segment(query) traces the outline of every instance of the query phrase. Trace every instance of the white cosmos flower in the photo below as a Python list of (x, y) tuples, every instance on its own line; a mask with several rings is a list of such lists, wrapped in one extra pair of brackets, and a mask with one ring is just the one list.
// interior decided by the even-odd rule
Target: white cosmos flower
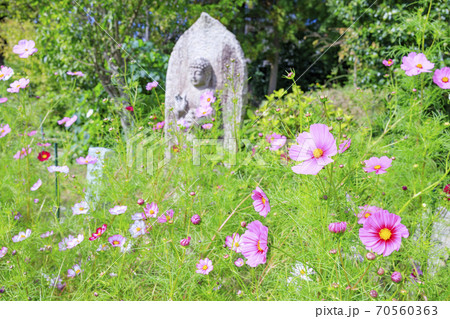
[(19, 232), (19, 234), (12, 237), (12, 241), (15, 242), (19, 242), (24, 240), (30, 236), (31, 235), (31, 231), (32, 230), (28, 229), (24, 232)]
[(316, 274), (315, 273), (315, 271), (307, 266), (303, 265), (300, 261), (293, 267), (291, 274), (294, 276), (292, 277), (288, 277), (287, 281), (288, 281), (289, 284), (293, 279), (298, 278), (302, 280), (308, 281), (312, 281), (312, 280), (308, 275)]
[(145, 222), (140, 220), (136, 220), (131, 226), (129, 230), (133, 238), (135, 238), (141, 235), (144, 235), (146, 231), (146, 226)]
[(73, 215), (75, 215), (86, 214), (89, 210), (89, 206), (86, 201), (81, 201), (83, 202), (77, 203), (72, 207)]

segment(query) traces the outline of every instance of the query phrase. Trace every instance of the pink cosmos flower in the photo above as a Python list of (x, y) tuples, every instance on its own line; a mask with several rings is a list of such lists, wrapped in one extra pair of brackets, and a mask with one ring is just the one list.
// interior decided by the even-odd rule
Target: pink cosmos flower
[(108, 247), (107, 244), (100, 244), (97, 250), (96, 250), (97, 252), (101, 251), (105, 251), (109, 249), (109, 245)]
[(238, 258), (234, 263), (237, 267), (242, 267), (244, 264), (244, 260), (242, 258)]
[(266, 217), (268, 213), (269, 213), (271, 208), (270, 207), (269, 199), (268, 198), (262, 189), (258, 187), (255, 187), (257, 188), (251, 192), (253, 193), (251, 197), (254, 201), (253, 204), (255, 211), (259, 212), (260, 216)]
[(225, 243), (228, 248), (238, 253), (241, 253), (241, 245), (242, 237), (237, 233), (235, 233), (231, 236), (227, 236), (226, 239)]
[(24, 232), (19, 232), (19, 234), (12, 237), (12, 241), (15, 242), (19, 242), (24, 240), (30, 236), (32, 232), (30, 229), (28, 229)]
[(65, 127), (67, 127), (67, 128), (71, 126), (72, 124), (76, 122), (77, 118), (78, 118), (77, 115), (74, 115), (73, 117), (66, 121), (68, 122), (65, 123)]
[(30, 81), (29, 79), (21, 78), (20, 80), (14, 81), (14, 82), (10, 84), (10, 88), (7, 89), (7, 92), (12, 93), (17, 93), (22, 89), (26, 88)]
[(203, 124), (202, 127), (203, 129), (210, 130), (213, 126), (213, 124), (211, 123), (206, 123), (208, 124)]
[(434, 68), (434, 64), (427, 60), (426, 56), (422, 53), (417, 54), (416, 52), (412, 52), (407, 55), (409, 56), (404, 56), (402, 59), (401, 69), (405, 71), (407, 76), (412, 76), (417, 75), (424, 72), (430, 72)]
[(4, 103), (8, 101), (8, 99), (9, 98), (3, 97), (1, 98), (0, 99), (0, 104)]
[(441, 69), (437, 69), (434, 73), (433, 78), (433, 82), (441, 88), (444, 89), (450, 89), (450, 67), (444, 67)]
[(359, 231), (359, 235), (362, 242), (366, 247), (366, 249), (371, 250), (378, 254), (385, 256), (389, 256), (394, 250), (399, 250), (401, 245), (401, 237), (407, 238), (409, 235), (407, 228), (402, 224), (400, 224), (401, 220), (400, 216), (386, 212), (378, 212), (371, 215), (365, 222), (363, 226)]
[(85, 157), (80, 157), (76, 159), (76, 162), (81, 165), (93, 164), (97, 163), (98, 159), (96, 157), (89, 155), (88, 155), (84, 158)]
[(41, 238), (46, 238), (52, 236), (54, 232), (52, 231), (48, 231), (40, 235)]
[(0, 250), (0, 258), (3, 258), (6, 254), (8, 252), (8, 248), (6, 247), (2, 247)]
[(30, 188), (31, 191), (35, 191), (39, 189), (41, 187), (42, 183), (41, 179), (37, 179), (39, 180)]
[(213, 112), (213, 108), (209, 105), (202, 105), (196, 109), (195, 110), (195, 114), (197, 118), (205, 117), (211, 115)]
[(22, 150), (17, 152), (13, 157), (15, 159), (22, 159), (27, 156), (27, 155), (31, 153), (32, 149), (28, 146), (27, 148), (22, 148)]
[(58, 125), (60, 125), (64, 124), (69, 120), (71, 119), (68, 117), (64, 117), (64, 118), (58, 121), (57, 120)]
[(32, 55), (38, 51), (39, 50), (35, 48), (35, 42), (32, 40), (20, 40), (17, 46), (16, 44), (13, 48), (13, 53), (18, 54), (20, 58), (27, 58)]
[(338, 151), (341, 155), (344, 152), (350, 147), (351, 143), (351, 139), (347, 139), (349, 140), (342, 141), (344, 142), (339, 145), (339, 151)]
[(201, 259), (198, 264), (196, 264), (197, 269), (196, 272), (197, 273), (205, 275), (208, 275), (213, 269), (212, 261), (207, 258), (203, 259)]
[(266, 264), (266, 257), (268, 249), (267, 243), (268, 233), (268, 227), (264, 226), (260, 221), (256, 220), (248, 224), (246, 232), (242, 235), (241, 240), (241, 252), (247, 259), (247, 264), (251, 267), (255, 267), (261, 264)]
[(200, 98), (200, 105), (203, 106), (209, 106), (216, 101), (216, 98), (214, 97), (214, 93), (210, 91), (207, 91), (202, 94)]
[(83, 77), (86, 75), (80, 71), (73, 72), (69, 71), (68, 70), (67, 74), (72, 76), (76, 76)]
[(164, 223), (169, 222), (167, 223), (172, 223), (173, 219), (174, 212), (171, 208), (170, 210), (166, 211), (166, 213), (162, 215), (158, 218), (158, 222), (160, 223)]
[(328, 227), (329, 231), (332, 232), (337, 233), (341, 233), (345, 232), (347, 225), (347, 223), (345, 222), (337, 222), (335, 223), (330, 223)]
[(388, 213), (388, 211), (383, 209), (376, 206), (371, 206), (365, 205), (359, 207), (360, 211), (357, 216), (358, 218), (358, 224), (360, 224), (364, 225), (365, 222), (372, 214), (380, 212), (384, 212)]
[(124, 243), (125, 245), (126, 238), (120, 235), (114, 235), (110, 237), (109, 236), (108, 240), (110, 244), (114, 247), (123, 247)]
[(188, 236), (188, 237), (181, 240), (180, 243), (181, 246), (185, 246), (184, 247), (189, 245), (191, 240), (191, 237)]
[(0, 68), (0, 80), (7, 81), (14, 73), (13, 69), (2, 65)]
[(69, 168), (66, 166), (55, 166), (53, 165), (47, 168), (50, 173), (58, 172), (66, 174), (70, 173), (69, 172)]
[(380, 157), (382, 158), (373, 157), (363, 162), (367, 165), (364, 167), (364, 171), (368, 173), (371, 172), (376, 172), (376, 174), (381, 174), (386, 173), (386, 169), (390, 167), (391, 167), (392, 159), (387, 157), (387, 156)]
[(272, 151), (278, 150), (279, 149), (285, 145), (287, 139), (286, 136), (283, 136), (279, 134), (273, 133), (274, 134), (267, 135), (266, 138), (267, 142), (271, 145), (269, 149)]
[(89, 206), (86, 201), (81, 201), (83, 202), (77, 203), (72, 207), (73, 215), (87, 214), (89, 210)]
[(91, 237), (89, 237), (90, 242), (91, 241), (95, 240), (101, 236), (106, 230), (107, 228), (107, 224), (103, 224), (101, 227), (97, 228), (96, 232), (94, 233), (92, 233)]
[(33, 136), (37, 134), (37, 131), (35, 130), (33, 131), (32, 131), (26, 134), (30, 137)]
[(289, 151), (290, 158), (296, 161), (303, 161), (302, 163), (291, 168), (296, 174), (317, 175), (322, 168), (333, 161), (330, 157), (337, 154), (336, 142), (327, 125), (321, 124), (314, 124), (310, 126), (310, 133), (304, 132), (298, 135), (297, 140), (298, 145), (292, 145)]
[(147, 204), (145, 208), (144, 207), (144, 212), (147, 217), (149, 217), (156, 218), (159, 212), (159, 209), (157, 203), (153, 202), (151, 204)]
[(73, 269), (69, 269), (68, 272), (67, 277), (72, 278), (80, 274), (82, 271), (79, 265), (77, 264), (73, 266)]
[(113, 215), (119, 215), (125, 213), (127, 209), (127, 206), (116, 206), (113, 208), (109, 209), (109, 212)]
[(7, 124), (1, 124), (0, 127), (0, 138), (2, 138), (11, 132), (11, 129), (9, 125)]
[(158, 122), (154, 128), (152, 129), (155, 130), (159, 130), (163, 128), (164, 128), (165, 122), (166, 121), (161, 121), (163, 122)]
[(394, 62), (393, 61), (392, 59), (387, 59), (389, 60), (383, 60), (383, 65), (387, 66), (388, 67), (392, 66)]
[(37, 146), (46, 147), (48, 147), (52, 145), (49, 143), (37, 143)]
[(151, 82), (147, 83), (146, 88), (147, 91), (151, 91), (152, 89), (157, 87), (158, 86), (158, 82), (156, 81)]

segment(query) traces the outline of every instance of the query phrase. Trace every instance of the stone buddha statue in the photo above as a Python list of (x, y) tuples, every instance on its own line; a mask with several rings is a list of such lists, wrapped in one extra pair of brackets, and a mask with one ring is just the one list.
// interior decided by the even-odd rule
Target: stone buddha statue
[(188, 79), (191, 85), (190, 85), (182, 92), (175, 96), (175, 104), (174, 111), (177, 122), (183, 122), (185, 127), (189, 127), (204, 121), (204, 118), (196, 118), (195, 111), (200, 105), (200, 97), (207, 92), (214, 92), (214, 85), (213, 80), (214, 74), (213, 69), (210, 63), (207, 59), (200, 57), (196, 57), (189, 65)]

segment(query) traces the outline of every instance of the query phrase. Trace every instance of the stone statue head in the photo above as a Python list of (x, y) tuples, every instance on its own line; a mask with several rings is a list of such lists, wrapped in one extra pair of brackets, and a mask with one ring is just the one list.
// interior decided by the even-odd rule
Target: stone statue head
[(212, 72), (212, 67), (210, 63), (206, 58), (198, 57), (191, 62), (189, 66), (189, 79), (193, 86), (198, 87), (206, 87), (210, 86), (211, 82)]

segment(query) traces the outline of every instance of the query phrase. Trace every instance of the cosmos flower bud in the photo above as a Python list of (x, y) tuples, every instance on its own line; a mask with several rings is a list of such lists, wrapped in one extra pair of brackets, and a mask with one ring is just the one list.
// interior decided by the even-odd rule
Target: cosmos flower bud
[(377, 256), (373, 253), (370, 252), (366, 254), (366, 258), (369, 260), (374, 260), (376, 257)]
[(381, 276), (384, 275), (385, 272), (383, 268), (381, 267), (377, 270), (377, 274)]
[(332, 249), (328, 252), (331, 254), (336, 254), (337, 252), (337, 250), (336, 249)]
[(259, 138), (260, 137), (263, 137), (263, 133), (258, 133)]
[(146, 202), (142, 199), (138, 199), (137, 203), (138, 205), (142, 205)]
[(329, 231), (332, 232), (337, 233), (341, 233), (345, 232), (345, 231), (347, 227), (347, 223), (345, 222), (339, 222), (335, 223), (330, 223), (328, 227)]
[(197, 214), (193, 215), (191, 218), (191, 222), (195, 225), (199, 224), (201, 221), (201, 217)]
[(245, 228), (247, 225), (248, 224), (244, 221), (243, 221), (240, 223), (241, 227)]
[(187, 237), (189, 238), (185, 238), (180, 241), (180, 245), (183, 246), (188, 246), (190, 243), (191, 237)]
[(5, 293), (5, 288), (3, 287), (1, 288), (0, 289), (0, 293)]
[(391, 278), (393, 282), (398, 283), (402, 281), (402, 276), (400, 272), (394, 272), (393, 274), (392, 272)]
[(377, 298), (378, 296), (378, 294), (375, 290), (371, 290), (370, 293), (369, 293), (372, 298)]
[(407, 186), (402, 186), (402, 189), (405, 191), (408, 189)]
[(194, 196), (197, 194), (194, 192), (190, 192), (189, 194), (190, 196)]

